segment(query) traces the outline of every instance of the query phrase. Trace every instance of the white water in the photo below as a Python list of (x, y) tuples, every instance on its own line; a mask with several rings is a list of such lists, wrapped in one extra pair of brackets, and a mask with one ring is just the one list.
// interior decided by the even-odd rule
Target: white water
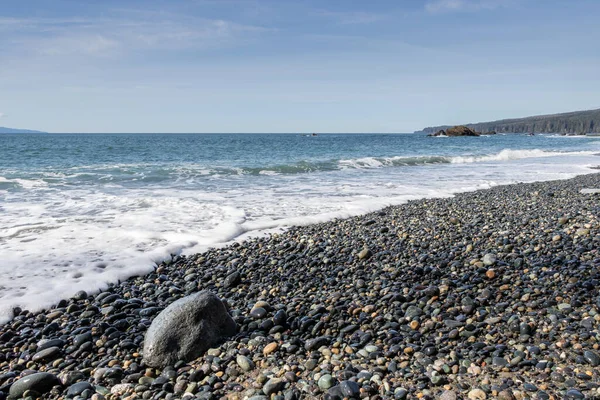
[(448, 157), (438, 162), (420, 163), (411, 158), (410, 164), (425, 164), (414, 167), (397, 167), (399, 157), (383, 159), (367, 158), (340, 161), (340, 170), (305, 174), (280, 175), (267, 173), (249, 177), (243, 175), (213, 176), (201, 185), (189, 186), (189, 177), (180, 179), (170, 184), (125, 187), (111, 183), (72, 187), (48, 184), (47, 179), (8, 179), (0, 176), (0, 183), (18, 185), (24, 190), (16, 192), (0, 188), (0, 194), (6, 200), (0, 204), (0, 270), (5, 278), (0, 285), (0, 323), (8, 320), (15, 305), (32, 311), (46, 307), (83, 289), (92, 292), (105, 288), (107, 283), (151, 271), (155, 263), (169, 258), (171, 254), (191, 254), (238, 239), (259, 235), (263, 231), (295, 225), (303, 225), (361, 214), (415, 199), (450, 196), (455, 193), (487, 188), (502, 184), (570, 178), (587, 172), (600, 161), (592, 151), (566, 153), (544, 152), (540, 150), (504, 150), (495, 155), (474, 157)]

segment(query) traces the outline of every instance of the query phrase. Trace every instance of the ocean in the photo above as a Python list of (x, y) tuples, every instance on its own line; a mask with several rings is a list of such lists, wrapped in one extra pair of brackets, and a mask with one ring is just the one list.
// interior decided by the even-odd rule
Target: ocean
[(92, 292), (106, 288), (109, 283), (151, 271), (155, 264), (177, 254), (188, 254), (296, 225), (302, 225), (361, 214), (420, 198), (447, 197), (457, 193), (513, 183), (564, 179), (591, 172), (590, 167), (599, 165), (600, 140), (586, 137), (504, 135), (452, 138), (435, 138), (414, 134), (323, 134), (316, 136), (289, 134), (2, 134), (0, 139), (0, 277), (0, 322), (7, 321), (15, 305), (35, 312), (81, 290)]

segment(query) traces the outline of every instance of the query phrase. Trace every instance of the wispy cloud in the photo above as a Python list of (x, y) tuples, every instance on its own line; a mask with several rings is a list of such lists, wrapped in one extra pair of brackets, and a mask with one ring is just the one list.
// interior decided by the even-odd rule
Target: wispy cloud
[(425, 11), (432, 13), (438, 13), (458, 11), (466, 11), (489, 10), (509, 5), (513, 0), (430, 0), (425, 5)]
[(4, 117), (6, 115), (4, 113), (0, 112), (0, 119)]
[(321, 16), (330, 18), (334, 19), (336, 23), (344, 25), (363, 24), (369, 24), (381, 21), (385, 19), (387, 15), (374, 13), (358, 11), (352, 12), (343, 12), (323, 10), (320, 10), (316, 13)]
[(27, 52), (45, 56), (60, 56), (77, 54), (87, 56), (107, 56), (142, 50), (204, 49), (235, 45), (243, 42), (253, 35), (268, 31), (269, 29), (257, 26), (247, 25), (220, 19), (211, 19), (195, 17), (155, 14), (150, 17), (146, 14), (122, 13), (113, 17), (92, 19), (86, 18), (66, 18), (58, 19), (36, 18), (0, 18), (0, 31), (2, 35), (0, 47), (6, 53), (12, 45), (12, 50), (19, 52)]

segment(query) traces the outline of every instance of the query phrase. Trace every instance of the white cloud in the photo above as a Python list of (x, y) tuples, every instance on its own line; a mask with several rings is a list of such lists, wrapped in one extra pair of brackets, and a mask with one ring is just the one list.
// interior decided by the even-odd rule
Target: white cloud
[(4, 113), (0, 112), (0, 119), (4, 117), (6, 115)]
[(432, 13), (438, 13), (458, 11), (466, 11), (489, 10), (508, 5), (513, 0), (430, 0), (425, 5), (425, 11)]

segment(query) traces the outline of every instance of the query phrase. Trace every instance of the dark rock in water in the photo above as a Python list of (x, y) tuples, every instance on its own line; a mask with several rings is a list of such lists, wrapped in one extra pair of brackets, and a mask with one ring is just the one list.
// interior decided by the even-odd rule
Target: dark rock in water
[(208, 291), (203, 291), (178, 300), (161, 312), (153, 321), (145, 336), (143, 352), (143, 358), (147, 365), (155, 367), (163, 367), (174, 364), (180, 360), (189, 361), (198, 357), (208, 349), (235, 333), (237, 328), (236, 324), (228, 313), (225, 306), (217, 296)]
[(92, 385), (88, 382), (79, 382), (70, 386), (68, 390), (67, 391), (67, 398), (71, 398), (79, 395), (85, 391), (86, 390), (95, 390), (94, 386)]
[(79, 300), (83, 300), (87, 299), (88, 295), (86, 291), (81, 290), (76, 293), (75, 292), (74, 299)]
[(480, 133), (480, 135), (496, 135), (497, 133), (496, 131), (492, 130), (491, 131), (483, 132)]
[(225, 288), (235, 287), (237, 285), (241, 282), (241, 274), (237, 271), (235, 271), (227, 276), (225, 279), (223, 284)]
[(449, 128), (445, 130), (440, 130), (433, 134), (427, 136), (448, 136), (452, 137), (457, 136), (480, 136), (480, 133), (475, 131), (468, 127), (461, 125)]
[(438, 130), (437, 132), (427, 135), (428, 136), (436, 137), (439, 136), (447, 136), (445, 130), (441, 129), (443, 130)]
[(472, 129), (468, 127), (461, 125), (457, 126), (455, 126), (447, 129), (446, 131), (446, 135), (449, 136), (480, 136), (480, 134)]
[(53, 374), (45, 372), (38, 372), (19, 379), (11, 386), (9, 393), (9, 399), (17, 399), (23, 396), (26, 391), (33, 391), (42, 394), (49, 392), (54, 386), (61, 384), (59, 379)]

